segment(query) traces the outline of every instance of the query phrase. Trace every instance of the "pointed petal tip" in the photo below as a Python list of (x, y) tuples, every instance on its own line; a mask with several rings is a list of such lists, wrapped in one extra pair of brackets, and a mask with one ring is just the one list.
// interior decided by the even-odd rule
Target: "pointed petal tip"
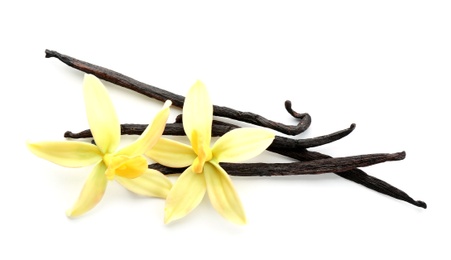
[(202, 89), (202, 91), (206, 91), (206, 87), (204, 83), (200, 80), (196, 80), (196, 82), (192, 85), (191, 90), (192, 91), (200, 89)]
[(27, 142), (27, 147), (31, 153), (41, 158), (49, 161), (64, 167), (69, 167), (73, 168), (82, 167), (94, 164), (102, 159), (101, 154), (98, 148), (94, 145), (87, 143), (80, 142), (76, 141), (50, 141), (46, 142), (34, 142), (36, 143)]
[(75, 209), (71, 208), (67, 210), (66, 211), (66, 216), (71, 219), (73, 219), (79, 216), (80, 215), (76, 215), (74, 214), (74, 210)]
[(237, 219), (239, 220), (234, 222), (234, 223), (240, 225), (242, 225), (243, 226), (247, 224), (247, 220), (245, 216), (243, 217), (245, 218)]
[(68, 209), (66, 212), (66, 216), (71, 219), (73, 218), (72, 213), (72, 209)]
[(194, 85), (204, 85), (204, 84), (201, 80), (197, 79)]
[(247, 224), (247, 220), (246, 217), (243, 211), (243, 215), (238, 215), (231, 217), (233, 216), (226, 216), (224, 215), (222, 216), (230, 222), (237, 225), (243, 226)]
[(82, 212), (84, 213), (79, 212), (78, 213), (74, 207), (73, 207), (69, 209), (65, 212), (67, 218), (71, 219), (75, 219), (78, 218), (87, 213), (88, 212)]
[(164, 220), (164, 224), (166, 224), (166, 225), (171, 223), (173, 221), (171, 219), (165, 216)]
[(32, 142), (28, 140), (27, 141), (26, 139), (25, 144), (29, 150), (32, 150), (34, 145), (34, 142)]
[(28, 140), (26, 140), (25, 143), (28, 149), (30, 149), (30, 150), (37, 146), (37, 144), (40, 142), (35, 142)]
[[(26, 143), (27, 149), (32, 153), (39, 157), (39, 152), (43, 149), (40, 149), (40, 142), (32, 142), (27, 140)], [(42, 141), (41, 143), (43, 143)]]
[(172, 209), (170, 212), (167, 207), (164, 210), (164, 224), (169, 224), (175, 220), (177, 220), (174, 217)]
[(170, 100), (166, 100), (163, 106), (163, 109), (169, 108), (172, 104), (172, 101)]

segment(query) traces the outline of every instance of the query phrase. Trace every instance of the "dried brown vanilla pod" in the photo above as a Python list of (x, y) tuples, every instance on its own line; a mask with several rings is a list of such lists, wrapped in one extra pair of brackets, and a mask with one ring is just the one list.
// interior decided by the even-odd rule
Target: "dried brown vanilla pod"
[[(87, 73), (92, 74), (99, 78), (126, 88), (163, 102), (171, 99), (173, 106), (181, 108), (183, 107), (184, 97), (165, 90), (141, 82), (122, 74), (109, 69), (85, 62), (57, 52), (56, 51), (46, 50), (46, 58), (54, 57), (71, 67)], [(222, 106), (213, 106), (213, 112), (215, 116), (225, 117), (273, 129), (282, 133), (290, 135), (296, 135), (305, 131), (310, 126), (311, 118), (307, 113), (301, 114), (292, 110), (291, 106), (291, 102), (287, 101), (285, 104), (287, 111), (294, 117), (299, 119), (299, 123), (294, 126), (281, 124), (267, 119), (257, 114), (239, 111), (234, 109)]]
[[(333, 133), (312, 138), (302, 139), (293, 139), (280, 136), (277, 136), (270, 147), (273, 149), (286, 149), (290, 150), (310, 148), (319, 146), (336, 141), (350, 134), (355, 128), (355, 124), (352, 124), (350, 127)], [(121, 135), (138, 135), (142, 133), (147, 126), (146, 124), (121, 124)], [(226, 124), (220, 121), (214, 120), (212, 131), (212, 136), (220, 136), (233, 129), (239, 127), (231, 124)], [(163, 135), (185, 135), (181, 122), (167, 123)], [(64, 137), (69, 138), (91, 138), (92, 135), (89, 129), (76, 133), (69, 131), (65, 132)]]
[[(307, 161), (288, 163), (219, 163), (226, 170), (229, 175), (238, 176), (281, 176), (304, 175), (310, 175), (334, 172), (342, 172), (354, 169), (357, 167), (364, 167), (390, 161), (397, 161), (405, 158), (405, 152), (398, 152), (400, 153), (384, 154), (373, 154), (334, 158), (320, 159), (312, 161)], [(150, 169), (158, 170), (164, 174), (177, 174), (183, 172), (186, 168), (172, 168), (157, 163), (149, 165)]]

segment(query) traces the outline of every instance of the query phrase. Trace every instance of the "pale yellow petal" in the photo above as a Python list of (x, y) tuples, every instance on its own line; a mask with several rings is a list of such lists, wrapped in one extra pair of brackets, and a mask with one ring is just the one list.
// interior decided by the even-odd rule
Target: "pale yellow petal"
[(196, 131), (197, 133), (197, 140), (200, 140), (205, 147), (210, 147), (211, 136), (211, 132), (213, 116), (213, 107), (209, 96), (205, 86), (201, 81), (197, 81), (190, 89), (185, 99), (183, 109), (183, 124), (184, 130), (186, 134), (190, 140), (196, 151), (197, 142), (193, 143), (193, 132)]
[(104, 154), (114, 152), (118, 146), (120, 141), (120, 125), (113, 105), (105, 87), (99, 79), (92, 75), (86, 74), (84, 78), (84, 84), (83, 86), (85, 103), (87, 116), (91, 131), (95, 140), (96, 144)]
[(272, 142), (275, 136), (273, 133), (263, 129), (247, 128), (239, 128), (231, 131), (219, 138), (212, 148), (213, 156), (218, 162), (238, 162), (250, 159), (262, 153)]
[(137, 194), (145, 196), (165, 198), (167, 197), (167, 195), (172, 187), (171, 181), (164, 175), (158, 171), (154, 170), (148, 169), (145, 173), (138, 177), (133, 179), (124, 178), (122, 177), (116, 176), (116, 180), (122, 185), (129, 190)]
[(153, 160), (165, 166), (179, 168), (186, 167), (192, 164), (197, 157), (192, 148), (185, 144), (179, 142), (164, 138), (160, 138), (156, 144), (150, 150), (146, 152), (146, 155)]
[(166, 199), (165, 214), (165, 223), (170, 223), (170, 222), (181, 218), (185, 216), (195, 208), (202, 200), (205, 194), (206, 188), (205, 180), (203, 174), (194, 173), (189, 166), (180, 176), (169, 193)]
[(30, 151), (39, 157), (47, 160), (62, 166), (69, 167), (82, 167), (94, 164), (102, 160), (102, 155), (98, 147), (94, 145), (88, 143), (67, 141), (62, 141), (60, 142), (46, 142), (28, 143), (27, 145)]
[(85, 213), (97, 205), (102, 198), (106, 189), (107, 183), (107, 179), (105, 175), (106, 165), (102, 162), (96, 165), (86, 181), (77, 201), (73, 207), (73, 208), (67, 211), (67, 215), (70, 217), (76, 217), (81, 215)]
[(157, 114), (152, 122), (151, 122), (143, 133), (135, 142), (119, 151), (118, 154), (124, 154), (130, 156), (134, 156), (141, 155), (152, 148), (157, 142), (160, 138), (165, 128), (166, 124), (168, 118), (170, 113), (169, 108), (172, 102), (168, 100), (165, 103), (163, 107)]
[(237, 193), (234, 188), (230, 178), (226, 172), (217, 164), (213, 163), (206, 163), (204, 167), (204, 172), (208, 195), (211, 202), (214, 208), (225, 218), (234, 223), (239, 224), (245, 224), (246, 220), (245, 213)]

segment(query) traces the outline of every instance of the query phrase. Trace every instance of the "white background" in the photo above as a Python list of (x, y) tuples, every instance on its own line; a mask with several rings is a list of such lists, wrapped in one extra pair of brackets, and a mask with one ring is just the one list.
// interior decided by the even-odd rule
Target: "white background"
[[(145, 4), (132, 1), (75, 1), (69, 4), (58, 1), (3, 1), (0, 5), (0, 36), (2, 168), (1, 172), (0, 259), (251, 259), (414, 259), (450, 259), (450, 157), (449, 90), (451, 82), (451, 6), (449, 1), (392, 1), (149, 1)], [(357, 124), (356, 130), (343, 140), (315, 149), (336, 157), (369, 153), (407, 151), (407, 159), (366, 168), (366, 172), (401, 188), (414, 198), (426, 201), (429, 209), (424, 210), (372, 191), (334, 175), (269, 178), (232, 178), (244, 205), (248, 219), (247, 226), (234, 226), (218, 215), (206, 199), (188, 217), (169, 225), (163, 225), (164, 200), (136, 197), (112, 181), (100, 205), (84, 216), (75, 220), (65, 217), (65, 210), (72, 206), (90, 170), (63, 168), (33, 156), (25, 147), (26, 141), (63, 140), (62, 134), (67, 130), (79, 131), (87, 128), (81, 89), (83, 74), (68, 67), (57, 60), (44, 58), (44, 49), (50, 49), (118, 71), (139, 80), (183, 95), (198, 78), (205, 83), (215, 104), (259, 113), (268, 118), (288, 124), (297, 123), (284, 111), (283, 102), (290, 98), (296, 111), (310, 113), (313, 119), (310, 129), (299, 137), (311, 137), (325, 134)], [(122, 123), (148, 123), (162, 104), (106, 82)], [(280, 156), (267, 153), (255, 160), (263, 161), (288, 161)], [(174, 109), (172, 119), (180, 110)]]

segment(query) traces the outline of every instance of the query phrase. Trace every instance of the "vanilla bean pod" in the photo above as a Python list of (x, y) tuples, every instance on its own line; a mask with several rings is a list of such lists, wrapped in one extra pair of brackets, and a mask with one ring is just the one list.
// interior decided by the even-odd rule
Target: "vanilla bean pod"
[[(120, 86), (134, 91), (163, 102), (171, 99), (173, 106), (181, 108), (183, 107), (184, 97), (165, 90), (141, 82), (122, 74), (106, 68), (102, 67), (61, 54), (55, 51), (45, 50), (46, 58), (54, 57), (58, 59), (69, 66), (89, 74), (92, 74), (99, 78), (110, 82)], [(228, 118), (261, 126), (273, 129), (282, 133), (290, 135), (296, 135), (305, 131), (310, 126), (311, 118), (307, 113), (297, 113), (292, 109), (290, 101), (285, 101), (285, 109), (294, 117), (300, 120), (296, 126), (286, 125), (269, 120), (257, 114), (239, 111), (228, 107), (213, 105), (213, 111), (214, 115)]]
[[(360, 169), (353, 169), (341, 172), (333, 172), (337, 175), (346, 179), (362, 185), (368, 188), (378, 192), (400, 200), (404, 201), (421, 208), (427, 208), (427, 204), (420, 200), (415, 200), (403, 191), (384, 181), (372, 176), (367, 174)], [(269, 148), (267, 150), (295, 159), (302, 161), (315, 161), (323, 159), (331, 158), (333, 157), (317, 152), (309, 151), (304, 149), (299, 151), (274, 149)]]
[[(373, 154), (334, 158), (320, 159), (312, 161), (307, 161), (288, 163), (219, 163), (229, 175), (238, 176), (276, 176), (299, 175), (306, 175), (348, 171), (357, 167), (364, 167), (384, 162), (401, 160), (405, 158), (405, 152), (398, 152), (400, 153), (384, 154)], [(157, 163), (149, 165), (150, 169), (158, 170), (164, 174), (178, 174), (183, 172), (187, 168), (172, 168)]]
[[(276, 136), (270, 147), (273, 149), (284, 150), (284, 149), (293, 150), (302, 149), (319, 146), (341, 139), (351, 133), (355, 128), (355, 124), (353, 124), (348, 128), (326, 135), (312, 138), (302, 139), (292, 139), (280, 136)], [(140, 135), (145, 129), (148, 126), (144, 124), (121, 124), (121, 135)], [(214, 120), (212, 131), (212, 136), (220, 136), (233, 129), (239, 127), (231, 124), (223, 124), (223, 122)], [(182, 123), (177, 122), (175, 123), (167, 123), (162, 135), (185, 135)], [(64, 137), (69, 138), (91, 138), (93, 133), (88, 129), (77, 133), (67, 131), (64, 133)]]

